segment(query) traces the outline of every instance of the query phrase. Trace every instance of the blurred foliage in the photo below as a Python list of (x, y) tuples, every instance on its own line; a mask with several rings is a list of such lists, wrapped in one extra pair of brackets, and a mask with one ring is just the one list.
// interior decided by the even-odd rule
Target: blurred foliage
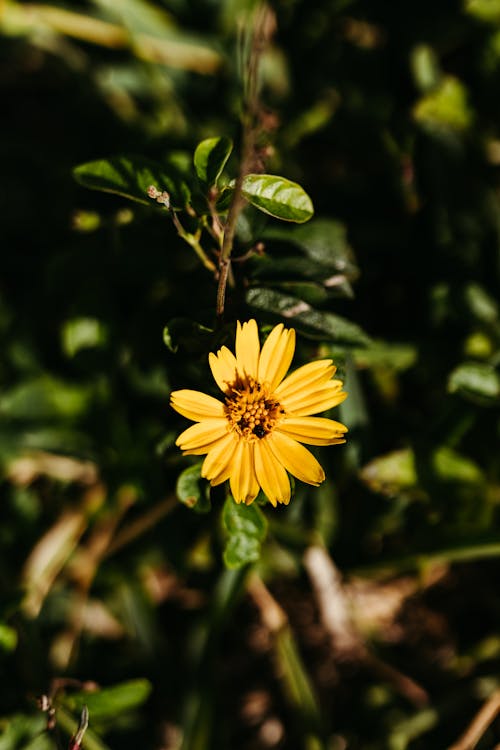
[[(207, 195), (218, 184), (216, 211), (226, 213), (241, 159), (245, 44), (251, 0), (88, 0), (56, 5), (3, 0), (0, 4), (1, 163), (0, 390), (1, 551), (0, 584), (0, 750), (67, 748), (87, 704), (91, 719), (82, 744), (88, 750), (111, 748), (199, 749), (412, 750), (450, 747), (499, 688), (500, 424), (500, 3), (495, 0), (387, 3), (382, 0), (276, 0), (259, 75), (261, 103), (257, 166), (243, 190), (248, 202), (239, 216), (224, 325), (215, 319), (215, 255), (204, 224), (196, 248), (198, 226), (186, 206), (208, 217)], [(317, 357), (333, 357), (350, 395), (335, 415), (350, 427), (346, 446), (317, 451), (328, 478), (319, 489), (297, 484), (291, 505), (273, 510), (261, 502), (240, 508), (200, 480), (198, 461), (181, 455), (174, 441), (187, 422), (167, 407), (172, 388), (214, 389), (207, 364), (207, 353), (233, 341), (235, 321), (254, 316), (265, 334), (279, 320), (298, 330), (296, 366)], [(339, 575), (327, 578), (334, 611), (329, 618), (304, 555), (317, 544), (327, 548)], [(184, 237), (163, 206), (145, 195), (150, 183), (170, 192), (173, 211), (184, 211)], [(303, 215), (285, 216), (281, 191), (300, 187)], [(500, 744), (499, 722), (492, 721), (476, 740), (478, 750)], [(274, 217), (310, 221), (300, 225), (278, 222)]]

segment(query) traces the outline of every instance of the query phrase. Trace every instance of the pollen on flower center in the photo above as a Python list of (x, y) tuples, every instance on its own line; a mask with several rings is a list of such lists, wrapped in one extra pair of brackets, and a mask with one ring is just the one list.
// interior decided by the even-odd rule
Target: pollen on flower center
[(285, 410), (269, 391), (265, 384), (260, 383), (250, 376), (240, 376), (227, 388), (224, 408), (225, 414), (233, 430), (239, 435), (249, 441), (254, 441), (264, 437), (273, 430), (276, 424), (285, 414)]

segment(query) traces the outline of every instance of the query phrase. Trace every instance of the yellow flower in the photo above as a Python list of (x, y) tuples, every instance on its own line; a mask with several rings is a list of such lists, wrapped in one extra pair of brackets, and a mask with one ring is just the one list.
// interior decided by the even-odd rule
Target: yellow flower
[(300, 444), (325, 445), (344, 443), (345, 426), (333, 420), (312, 416), (340, 404), (347, 395), (342, 389), (343, 382), (333, 378), (336, 369), (331, 360), (319, 360), (300, 367), (284, 379), (293, 357), (295, 346), (295, 331), (280, 324), (273, 328), (261, 350), (256, 320), (251, 320), (243, 324), (237, 323), (236, 340), (236, 356), (224, 345), (217, 353), (209, 355), (209, 362), (214, 379), (224, 394), (224, 402), (195, 390), (179, 390), (171, 394), (171, 406), (184, 416), (196, 422), (179, 436), (176, 443), (185, 454), (206, 455), (200, 474), (216, 486), (228, 479), (235, 502), (251, 504), (261, 488), (272, 504), (289, 503), (291, 493), (288, 472), (300, 480), (316, 486), (326, 478), (323, 469), (311, 452)]

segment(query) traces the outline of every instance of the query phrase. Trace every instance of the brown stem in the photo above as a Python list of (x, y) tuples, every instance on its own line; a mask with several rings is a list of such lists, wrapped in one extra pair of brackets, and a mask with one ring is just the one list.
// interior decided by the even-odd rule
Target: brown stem
[(163, 518), (174, 510), (178, 504), (177, 497), (173, 494), (168, 496), (138, 518), (122, 529), (116, 534), (113, 540), (107, 548), (104, 556), (107, 558), (152, 528)]
[(397, 691), (418, 707), (428, 704), (428, 696), (425, 690), (412, 679), (377, 657), (368, 648), (363, 638), (356, 628), (350, 613), (350, 603), (339, 571), (325, 548), (317, 545), (308, 548), (304, 556), (304, 565), (310, 578), (323, 625), (330, 635), (333, 650), (340, 661), (358, 661), (392, 684)]
[(477, 744), (492, 722), (500, 712), (500, 690), (496, 690), (483, 705), (465, 732), (448, 750), (472, 750)]
[(259, 128), (258, 119), (259, 102), (258, 95), (258, 75), (260, 59), (270, 37), (271, 20), (272, 16), (270, 9), (263, 3), (254, 14), (251, 44), (247, 65), (244, 108), (243, 117), (242, 146), (241, 160), (239, 173), (236, 179), (231, 203), (229, 209), (224, 231), (219, 262), (219, 277), (216, 302), (216, 313), (218, 318), (222, 318), (224, 313), (226, 288), (230, 269), (230, 257), (233, 249), (234, 239), (238, 217), (245, 203), (242, 193), (242, 187), (245, 176), (251, 172), (254, 159), (255, 146)]

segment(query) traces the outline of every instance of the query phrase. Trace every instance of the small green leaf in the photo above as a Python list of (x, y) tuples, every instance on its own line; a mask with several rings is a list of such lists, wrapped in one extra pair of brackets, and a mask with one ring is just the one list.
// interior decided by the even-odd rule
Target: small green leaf
[(465, 11), (475, 18), (485, 22), (495, 24), (495, 25), (500, 23), (500, 0), (465, 0)]
[(0, 651), (6, 652), (10, 652), (14, 650), (17, 646), (18, 638), (16, 630), (3, 622), (0, 622)]
[(221, 191), (219, 196), (216, 202), (216, 210), (220, 213), (224, 213), (229, 209), (234, 192), (234, 188), (230, 186), (225, 186)]
[(209, 486), (206, 480), (201, 477), (201, 472), (202, 462), (199, 462), (187, 468), (179, 475), (176, 486), (176, 493), (179, 500), (188, 507), (193, 509), (198, 512), (203, 513), (210, 511)]
[(316, 310), (303, 300), (280, 293), (271, 289), (254, 287), (247, 291), (246, 298), (247, 303), (254, 308), (271, 312), (287, 319), (299, 328), (304, 334), (325, 339), (331, 341), (362, 345), (367, 345), (370, 341), (368, 335), (355, 323), (329, 312)]
[(107, 332), (106, 328), (102, 322), (94, 318), (88, 318), (75, 318), (65, 321), (62, 328), (62, 344), (64, 352), (68, 357), (73, 358), (81, 349), (98, 348), (104, 346), (107, 339)]
[(363, 369), (370, 368), (388, 370), (403, 371), (413, 366), (417, 362), (418, 354), (416, 347), (410, 344), (388, 343), (384, 341), (374, 341), (367, 347), (353, 350), (353, 356), (357, 367)]
[(131, 711), (143, 704), (149, 696), (151, 691), (151, 683), (145, 679), (135, 679), (105, 688), (95, 692), (82, 691), (71, 695), (68, 699), (68, 704), (80, 710), (85, 704), (88, 708), (91, 719), (98, 720), (109, 718)]
[(497, 404), (500, 398), (500, 375), (492, 366), (484, 363), (474, 362), (466, 362), (457, 367), (451, 374), (448, 381), (448, 390), (452, 393), (457, 393), (474, 402), (486, 405), (492, 405)]
[(432, 458), (432, 467), (438, 480), (448, 482), (479, 484), (484, 481), (484, 476), (478, 465), (469, 458), (463, 454), (459, 453), (447, 446), (441, 446), (434, 451)]
[(234, 569), (258, 560), (260, 556), (261, 545), (267, 533), (267, 520), (256, 503), (250, 505), (238, 504), (229, 496), (225, 503), (222, 518), (227, 535), (226, 546), (224, 552), (224, 560), (226, 567)]
[(192, 354), (198, 354), (206, 352), (212, 340), (213, 332), (211, 329), (187, 318), (172, 318), (164, 329), (163, 334), (163, 340), (168, 349), (175, 354), (179, 348)]
[(264, 174), (249, 174), (243, 179), (242, 192), (244, 198), (256, 208), (276, 218), (297, 223), (307, 222), (315, 213), (311, 199), (301, 186), (280, 176)]
[(197, 175), (201, 182), (209, 186), (216, 184), (233, 149), (233, 144), (231, 139), (227, 137), (214, 137), (202, 141), (196, 148), (194, 155), (194, 163)]
[(469, 106), (467, 90), (460, 80), (451, 76), (444, 76), (436, 88), (419, 99), (414, 108), (413, 113), (415, 120), (425, 129), (434, 135), (460, 134), (469, 128), (473, 120), (473, 113)]
[(391, 494), (413, 487), (417, 484), (417, 477), (414, 452), (410, 449), (403, 449), (376, 457), (361, 469), (360, 476), (363, 482), (371, 489), (376, 492)]
[(497, 301), (479, 284), (472, 282), (465, 287), (464, 292), (465, 301), (468, 309), (477, 320), (489, 324), (494, 323), (498, 320), (499, 314), (499, 307)]
[(2, 716), (0, 727), (0, 750), (44, 750), (53, 750), (54, 746), (53, 739), (46, 730), (47, 719), (40, 710), (36, 714), (32, 715), (19, 713), (11, 716)]
[(77, 182), (87, 188), (117, 194), (132, 200), (151, 206), (158, 205), (148, 195), (148, 187), (153, 186), (160, 191), (167, 191), (170, 196), (170, 202), (173, 207), (183, 208), (189, 200), (190, 191), (178, 168), (171, 163), (166, 166), (140, 156), (124, 155), (85, 163), (74, 168), (73, 175)]

